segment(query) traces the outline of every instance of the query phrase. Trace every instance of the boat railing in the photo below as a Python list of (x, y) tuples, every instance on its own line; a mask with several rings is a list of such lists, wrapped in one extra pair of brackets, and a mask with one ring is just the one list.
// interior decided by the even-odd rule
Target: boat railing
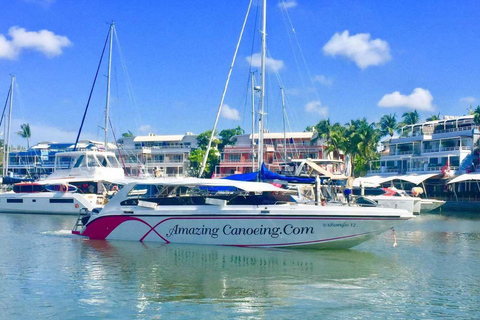
[(78, 214), (77, 219), (74, 226), (72, 230), (72, 233), (78, 234), (83, 227), (84, 226), (83, 219), (85, 217), (89, 215), (89, 213), (88, 209), (85, 208), (81, 208), (83, 209), (80, 209)]

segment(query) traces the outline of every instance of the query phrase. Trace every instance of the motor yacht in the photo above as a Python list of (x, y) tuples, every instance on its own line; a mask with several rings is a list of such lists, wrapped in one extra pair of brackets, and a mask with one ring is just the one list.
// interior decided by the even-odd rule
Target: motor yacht
[(26, 182), (18, 183), (13, 186), (13, 191), (0, 194), (0, 212), (7, 213), (61, 214), (69, 214), (76, 215), (81, 211), (91, 211), (104, 205), (109, 197), (119, 189), (125, 182), (124, 172), (113, 152), (91, 151), (74, 151), (70, 152), (57, 153), (55, 159), (55, 168), (53, 173), (45, 179), (34, 182)]

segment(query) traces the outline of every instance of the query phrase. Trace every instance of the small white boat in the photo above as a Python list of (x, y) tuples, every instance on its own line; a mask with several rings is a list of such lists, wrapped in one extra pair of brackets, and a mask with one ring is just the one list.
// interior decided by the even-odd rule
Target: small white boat
[(13, 192), (0, 193), (0, 212), (7, 213), (61, 214), (77, 215), (81, 211), (91, 211), (104, 205), (109, 194), (116, 191), (115, 189), (125, 183), (124, 172), (113, 152), (89, 151), (76, 151), (72, 152), (57, 153), (55, 161), (55, 171), (45, 179), (35, 182), (18, 183), (14, 185)]
[(413, 217), (408, 211), (388, 208), (345, 206), (317, 206), (296, 203), (286, 190), (264, 183), (246, 182), (218, 179), (191, 179), (163, 180), (159, 179), (139, 182), (126, 185), (115, 195), (99, 213), (84, 217), (80, 216), (72, 233), (93, 239), (114, 240), (151, 241), (167, 244), (171, 243), (258, 247), (350, 248), (376, 236)]
[(403, 209), (408, 211), (416, 215), (420, 214), (421, 208), (421, 200), (420, 198), (404, 196), (377, 195), (379, 196), (369, 196), (366, 197), (376, 202), (379, 207), (398, 209)]
[(423, 199), (422, 197), (421, 202), (421, 212), (427, 213), (425, 212), (430, 212), (440, 207), (445, 204), (445, 201), (441, 200), (433, 199)]

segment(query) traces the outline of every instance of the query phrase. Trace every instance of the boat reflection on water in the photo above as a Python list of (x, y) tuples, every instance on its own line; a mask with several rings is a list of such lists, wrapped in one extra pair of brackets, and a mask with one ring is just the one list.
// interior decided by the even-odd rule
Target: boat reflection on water
[(93, 288), (105, 285), (105, 277), (122, 277), (129, 286), (135, 285), (144, 301), (151, 302), (181, 301), (187, 299), (219, 299), (234, 302), (258, 298), (279, 297), (289, 297), (296, 292), (295, 286), (309, 286), (331, 288), (358, 288), (362, 280), (378, 273), (378, 267), (391, 263), (370, 253), (351, 250), (317, 251), (249, 248), (171, 244), (167, 245), (126, 242), (114, 242), (89, 240), (82, 242), (86, 254), (91, 257), (93, 263), (87, 266), (86, 280)]

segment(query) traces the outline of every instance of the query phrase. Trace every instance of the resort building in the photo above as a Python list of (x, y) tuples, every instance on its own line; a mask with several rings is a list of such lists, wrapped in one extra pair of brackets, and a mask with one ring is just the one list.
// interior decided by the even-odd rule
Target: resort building
[[(289, 133), (264, 133), (264, 163), (269, 170), (279, 173), (292, 173), (293, 169), (291, 165), (295, 160), (302, 159), (310, 159), (313, 161), (326, 159), (327, 155), (324, 151), (324, 140), (318, 139), (316, 133), (312, 132), (291, 132)], [(253, 134), (253, 141), (251, 134), (233, 136), (231, 140), (234, 144), (225, 146), (221, 155), (220, 164), (216, 167), (215, 174), (216, 177), (223, 177), (234, 174), (248, 173), (258, 170), (257, 164), (252, 161), (253, 155), (258, 152), (257, 148), (258, 134)], [(333, 172), (339, 170), (336, 165), (331, 164), (322, 164), (323, 169)], [(334, 154), (330, 155), (336, 158), (343, 157), (343, 155)]]
[(427, 196), (445, 200), (455, 200), (476, 201), (480, 200), (479, 174), (471, 172), (480, 170), (479, 154), (480, 148), (480, 127), (475, 124), (473, 115), (466, 116), (446, 116), (441, 120), (429, 121), (403, 127), (399, 136), (383, 143), (384, 147), (379, 160), (371, 162), (369, 171), (365, 179), (372, 181), (387, 181), (380, 184), (386, 186), (394, 185), (395, 187), (409, 191), (413, 187), (419, 185), (423, 187)]
[(480, 168), (478, 154), (480, 147), (479, 138), (480, 134), (479, 126), (474, 123), (472, 115), (458, 117), (446, 116), (441, 120), (429, 121), (417, 124), (405, 126), (401, 129), (400, 136), (384, 142), (384, 149), (381, 154), (380, 160), (371, 162), (368, 175), (376, 175), (423, 174), (432, 173), (452, 176), (470, 172)]
[(124, 137), (119, 139), (120, 151), (115, 150), (118, 157), (125, 167), (127, 174), (133, 176), (140, 176), (144, 174), (148, 174), (159, 177), (173, 177), (186, 176), (188, 172), (190, 152), (197, 147), (197, 135), (188, 132), (184, 135), (162, 135), (150, 134), (146, 136)]

